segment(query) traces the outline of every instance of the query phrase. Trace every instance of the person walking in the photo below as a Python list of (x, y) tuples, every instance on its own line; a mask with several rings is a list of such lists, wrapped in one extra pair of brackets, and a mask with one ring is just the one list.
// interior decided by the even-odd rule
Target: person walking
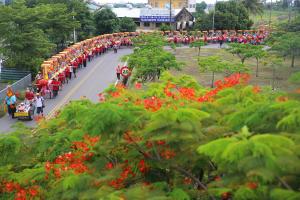
[(32, 91), (28, 88), (27, 87), (25, 94), (25, 101), (30, 102), (34, 99), (34, 95), (33, 91)]
[(7, 107), (8, 115), (12, 117), (13, 118), (14, 118), (14, 114), (16, 111), (16, 103), (17, 99), (10, 85), (8, 85), (7, 88), (6, 96), (5, 98), (5, 102)]
[(224, 41), (224, 38), (222, 34), (221, 34), (218, 39), (219, 41), (219, 45), (221, 49)]
[(76, 74), (78, 67), (78, 61), (77, 63), (76, 58), (71, 64), (73, 70), (74, 78), (78, 77), (76, 75)]
[(116, 71), (117, 79), (120, 80), (121, 68), (119, 64), (116, 69)]
[(87, 53), (85, 53), (87, 52), (83, 53), (83, 66), (86, 67), (87, 65)]
[(36, 102), (37, 114), (39, 116), (43, 116), (43, 108), (45, 107), (44, 98), (42, 96), (41, 97), (39, 93), (36, 93), (35, 102)]
[(59, 87), (61, 83), (61, 82), (54, 78), (53, 77), (52, 81), (51, 85), (52, 83), (53, 96), (54, 98), (58, 95)]
[(115, 44), (113, 45), (114, 53), (117, 53), (117, 48), (118, 48), (117, 44)]
[(71, 63), (68, 67), (69, 69), (69, 79), (71, 80), (72, 79), (73, 67)]

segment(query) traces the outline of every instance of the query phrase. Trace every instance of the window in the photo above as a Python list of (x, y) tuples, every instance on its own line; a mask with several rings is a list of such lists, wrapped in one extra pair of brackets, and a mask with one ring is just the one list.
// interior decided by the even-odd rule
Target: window
[(191, 4), (188, 6), (191, 8), (193, 8), (193, 5)]
[(193, 8), (196, 8), (196, 4), (195, 5), (194, 3)]
[(150, 23), (148, 22), (144, 22), (144, 26), (147, 27), (151, 26), (150, 25)]
[(155, 2), (155, 8), (158, 8), (158, 2)]

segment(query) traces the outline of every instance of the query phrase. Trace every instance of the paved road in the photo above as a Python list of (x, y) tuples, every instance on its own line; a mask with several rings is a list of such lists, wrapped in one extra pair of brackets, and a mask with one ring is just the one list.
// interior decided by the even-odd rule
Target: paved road
[[(54, 113), (54, 111), (60, 108), (65, 104), (72, 100), (80, 99), (80, 97), (85, 96), (93, 102), (97, 102), (98, 98), (97, 94), (101, 92), (111, 84), (114, 84), (116, 80), (115, 69), (118, 63), (121, 63), (120, 58), (124, 55), (129, 54), (133, 51), (130, 49), (120, 49), (116, 55), (111, 51), (95, 59), (88, 64), (87, 68), (82, 69), (77, 73), (77, 78), (73, 79), (67, 84), (63, 84), (63, 90), (59, 92), (59, 94), (56, 99), (52, 99), (46, 100), (45, 114), (50, 115)], [(6, 133), (13, 130), (11, 127), (14, 123), (18, 121), (17, 119), (11, 119), (7, 116), (0, 118), (0, 134)], [(24, 121), (23, 123), (28, 126), (34, 127), (37, 124), (33, 121)]]

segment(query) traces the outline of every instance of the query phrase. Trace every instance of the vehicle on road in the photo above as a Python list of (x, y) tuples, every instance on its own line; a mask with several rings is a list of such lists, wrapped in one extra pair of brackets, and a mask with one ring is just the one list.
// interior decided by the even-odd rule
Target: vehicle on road
[(33, 120), (34, 114), (35, 106), (33, 102), (34, 101), (24, 101), (19, 104), (18, 104), (16, 108), (16, 112), (14, 113), (14, 117), (18, 119), (19, 120)]

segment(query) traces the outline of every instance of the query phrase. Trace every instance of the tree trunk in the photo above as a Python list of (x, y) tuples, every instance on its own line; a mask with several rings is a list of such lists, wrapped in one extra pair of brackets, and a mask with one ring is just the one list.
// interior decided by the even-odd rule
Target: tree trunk
[(275, 67), (273, 67), (272, 74), (272, 90), (276, 89), (275, 88)]
[(295, 55), (293, 53), (292, 55), (292, 59), (291, 66), (293, 69), (295, 60)]
[(244, 65), (245, 58), (241, 58), (242, 65), (243, 63)]
[(256, 77), (258, 77), (258, 59), (256, 59)]
[(214, 86), (214, 72), (215, 74), (214, 70), (212, 73), (212, 77), (211, 88), (215, 87)]
[(201, 47), (198, 47), (198, 57), (200, 57), (200, 55)]

